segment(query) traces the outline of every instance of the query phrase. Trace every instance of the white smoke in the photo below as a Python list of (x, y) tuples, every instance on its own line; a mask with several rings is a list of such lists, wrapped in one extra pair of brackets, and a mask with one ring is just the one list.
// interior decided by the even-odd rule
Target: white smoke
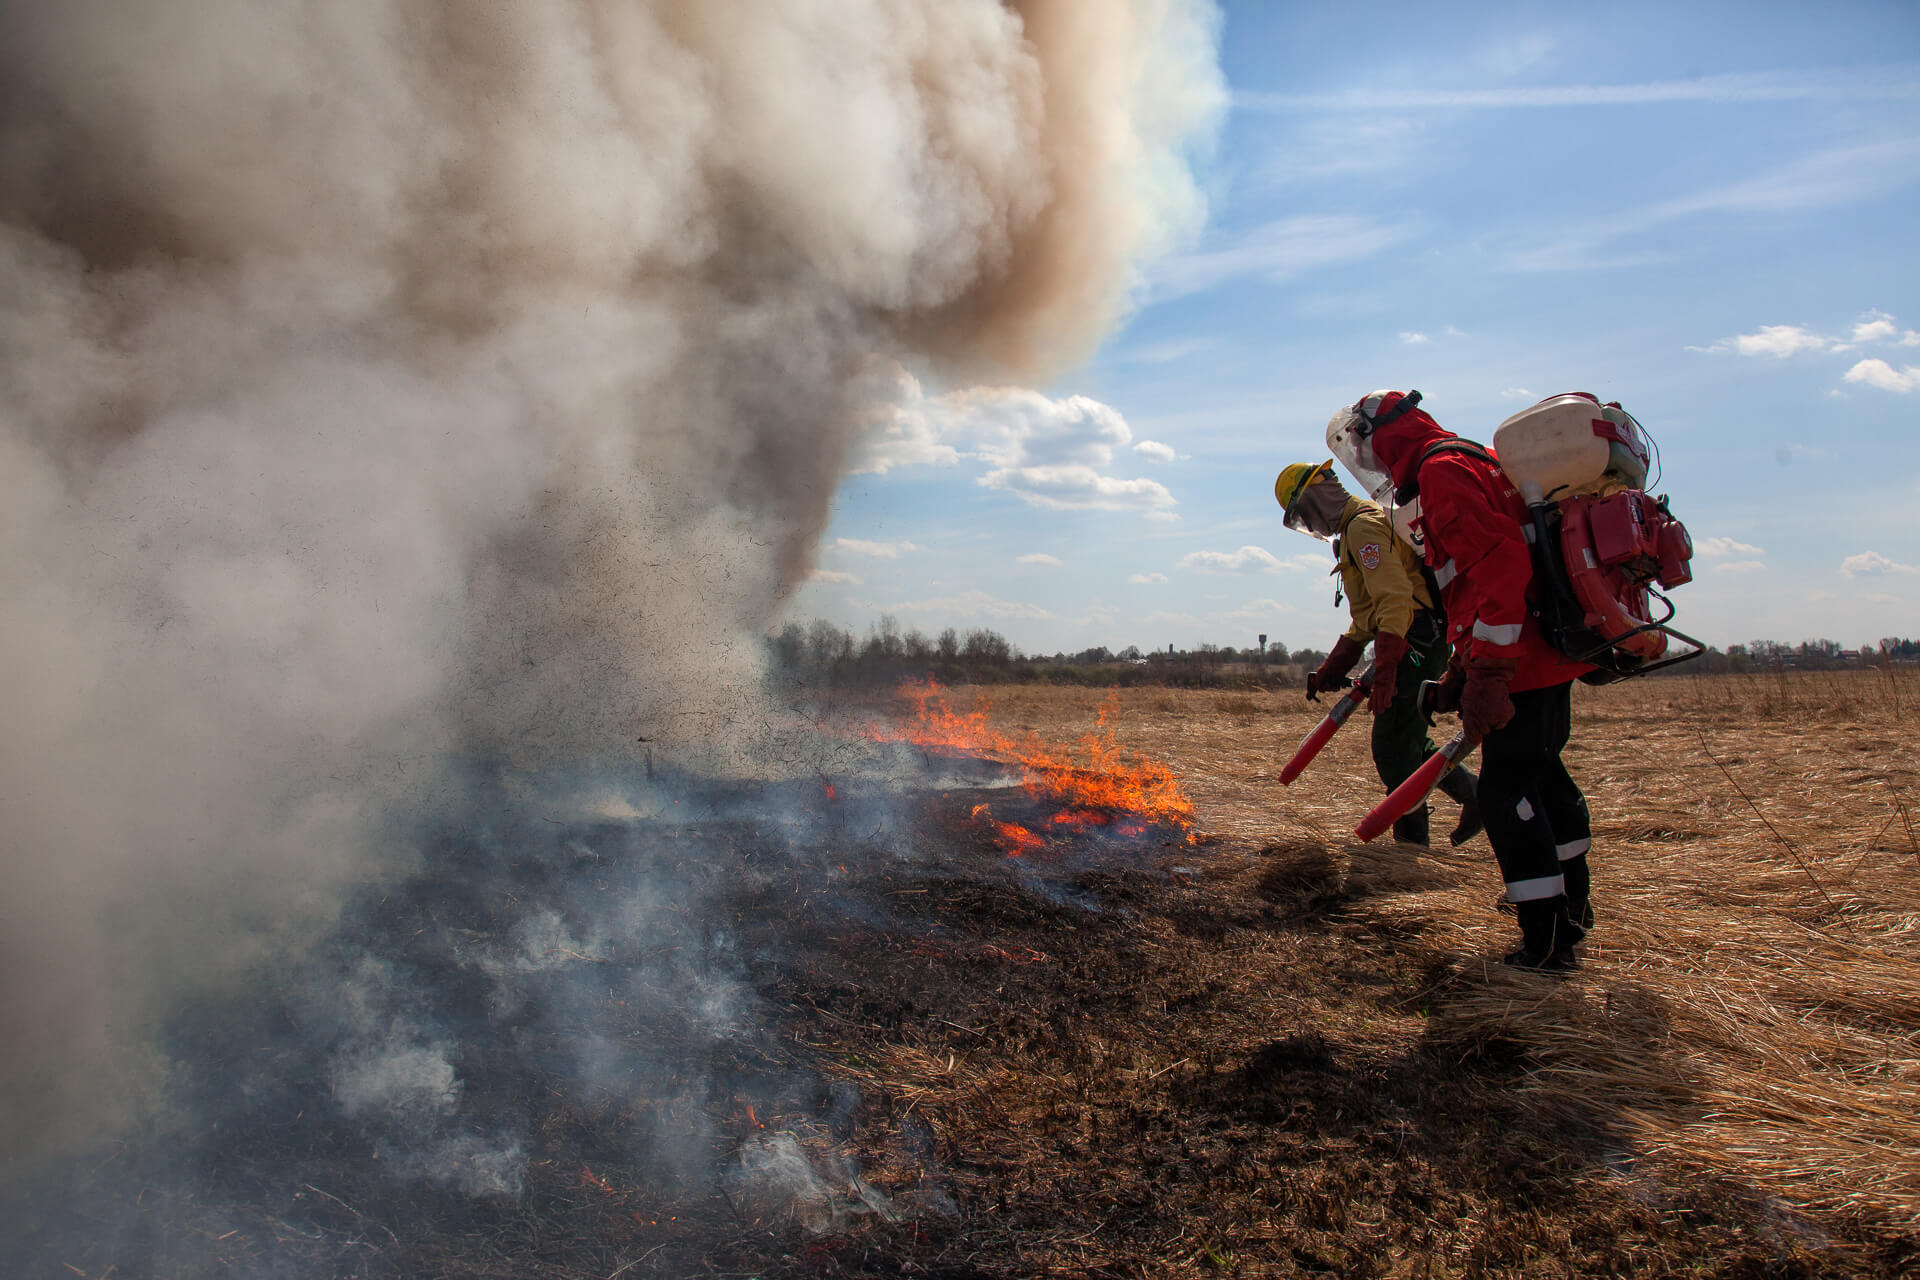
[(1125, 307), (1138, 258), (1166, 244), (1200, 209), (1182, 152), (1220, 110), (1213, 11), (1199, 0), (498, 1), (0, 0), (0, 723), (1, 973), (1, 1085), (13, 1115), (81, 1131), (118, 1113), (136, 1073), (107, 1073), (185, 981), (207, 982), (325, 922), (343, 887), (393, 865), (374, 820), (429, 787), (445, 753), (618, 758), (635, 740), (711, 746), (754, 720), (760, 636), (805, 574), (861, 421), (857, 388), (877, 360), (955, 376), (1042, 377), (1085, 355)]

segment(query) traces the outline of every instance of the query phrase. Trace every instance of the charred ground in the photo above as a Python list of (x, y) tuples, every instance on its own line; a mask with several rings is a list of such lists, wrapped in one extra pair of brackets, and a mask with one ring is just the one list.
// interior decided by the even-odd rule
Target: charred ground
[[(1808, 944), (1772, 961), (1773, 992), (1815, 985), (1833, 939), (1909, 974), (1917, 856), (1902, 820), (1914, 780), (1893, 686), (1828, 681), (1582, 691), (1576, 765), (1596, 804), (1603, 921), (1585, 971), (1568, 983), (1504, 974), (1491, 962), (1509, 932), (1484, 843), (1427, 856), (1342, 838), (1370, 795), (1362, 735), (1350, 734), (1290, 793), (1269, 779), (1312, 715), (1283, 696), (1129, 691), (1117, 721), (1124, 742), (1172, 764), (1198, 804), (1199, 842), (1176, 825), (1080, 828), (1012, 858), (978, 811), (1045, 824), (1014, 791), (954, 778), (884, 803), (855, 781), (812, 780), (696, 797), (644, 820), (555, 818), (480, 785), (488, 821), (421, 832), (422, 862), (410, 880), (369, 891), (301, 973), (272, 973), (174, 1017), (169, 1048), (190, 1125), (135, 1138), (78, 1168), (20, 1217), (24, 1275), (464, 1276), (1895, 1275), (1920, 1251), (1911, 1135), (1890, 1118), (1864, 1173), (1789, 1132), (1744, 1154), (1723, 1132), (1741, 1054), (1716, 1047), (1693, 1002), (1733, 1000), (1675, 896), (1749, 934), (1772, 918)], [(1766, 1083), (1809, 1098), (1803, 1128), (1874, 1142), (1874, 1089), (1912, 1081), (1913, 994), (1856, 957), (1876, 999), (1799, 1001), (1827, 1071)], [(1066, 740), (1087, 727), (1099, 694), (1001, 691), (995, 721)], [(1857, 1073), (1828, 1039), (1870, 1034), (1907, 1049)], [(1724, 854), (1761, 877), (1718, 885), (1708, 870)], [(602, 922), (639, 911), (646, 929), (608, 932)]]

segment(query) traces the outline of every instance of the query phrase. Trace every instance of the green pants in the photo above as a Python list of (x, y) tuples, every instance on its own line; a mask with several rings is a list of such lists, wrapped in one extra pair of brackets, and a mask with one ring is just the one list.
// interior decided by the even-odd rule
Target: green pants
[(1421, 681), (1442, 679), (1452, 650), (1446, 638), (1444, 625), (1431, 615), (1419, 615), (1408, 632), (1409, 649), (1398, 666), (1394, 701), (1386, 711), (1373, 717), (1371, 749), (1378, 774), (1389, 791), (1411, 776), (1436, 748), (1426, 732), (1428, 727), (1416, 704)]

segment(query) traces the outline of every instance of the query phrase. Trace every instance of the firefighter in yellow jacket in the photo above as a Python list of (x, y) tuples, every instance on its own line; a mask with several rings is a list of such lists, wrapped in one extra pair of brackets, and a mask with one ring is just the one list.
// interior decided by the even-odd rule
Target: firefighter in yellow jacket
[[(1419, 705), (1420, 682), (1444, 677), (1450, 654), (1445, 622), (1418, 551), (1398, 534), (1378, 504), (1349, 494), (1332, 473), (1332, 459), (1323, 464), (1291, 464), (1276, 478), (1275, 493), (1288, 527), (1331, 542), (1353, 622), (1317, 670), (1307, 676), (1307, 698), (1317, 701), (1319, 692), (1348, 686), (1348, 676), (1371, 640), (1376, 654), (1368, 706), (1374, 717), (1370, 746), (1377, 771), (1389, 792), (1413, 773), (1436, 748), (1427, 734), (1428, 722)], [(1473, 774), (1457, 766), (1440, 782), (1440, 790), (1461, 804), (1459, 821), (1449, 839), (1458, 846), (1481, 829)], [(1424, 805), (1393, 824), (1396, 840), (1424, 845), (1429, 840), (1429, 811)]]

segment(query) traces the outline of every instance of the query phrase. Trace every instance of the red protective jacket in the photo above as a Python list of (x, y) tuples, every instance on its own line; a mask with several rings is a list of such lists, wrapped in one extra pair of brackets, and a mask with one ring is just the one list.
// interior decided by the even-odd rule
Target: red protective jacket
[(1466, 662), (1509, 659), (1517, 665), (1510, 689), (1517, 692), (1564, 684), (1595, 668), (1564, 656), (1544, 638), (1534, 601), (1532, 561), (1525, 531), (1531, 521), (1523, 499), (1498, 465), (1465, 452), (1446, 450), (1420, 462), (1428, 447), (1440, 441), (1458, 438), (1416, 407), (1373, 433), (1373, 453), (1389, 470), (1397, 487), (1405, 488), (1417, 469), (1425, 558), (1441, 588), (1451, 642)]

